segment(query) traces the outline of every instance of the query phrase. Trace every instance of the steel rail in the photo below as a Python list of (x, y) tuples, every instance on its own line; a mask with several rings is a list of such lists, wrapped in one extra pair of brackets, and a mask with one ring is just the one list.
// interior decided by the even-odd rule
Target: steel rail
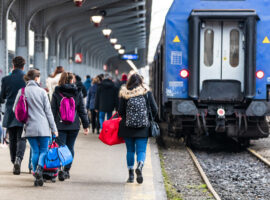
[(192, 159), (200, 174), (207, 187), (212, 194), (216, 200), (221, 200), (220, 196), (217, 193), (210, 182), (201, 166), (198, 160), (195, 155), (191, 149), (187, 147), (187, 151), (188, 151)]
[(250, 148), (247, 148), (247, 151), (263, 162), (268, 166), (270, 166), (270, 161), (265, 158), (258, 153), (254, 150)]

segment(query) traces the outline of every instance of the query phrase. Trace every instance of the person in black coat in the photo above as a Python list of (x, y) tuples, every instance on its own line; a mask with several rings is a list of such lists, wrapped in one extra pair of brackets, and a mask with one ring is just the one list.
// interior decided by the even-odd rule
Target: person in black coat
[(76, 78), (76, 85), (81, 91), (83, 95), (83, 98), (86, 98), (87, 96), (87, 90), (83, 83), (82, 84), (81, 77), (77, 75), (75, 76)]
[[(133, 74), (129, 79), (126, 86), (122, 87), (119, 93), (120, 98), (118, 112), (122, 119), (120, 123), (119, 128), (118, 136), (124, 138), (126, 144), (127, 152), (127, 164), (129, 172), (129, 177), (127, 182), (134, 182), (134, 162), (135, 150), (137, 155), (137, 163), (138, 163), (136, 171), (137, 177), (137, 183), (143, 183), (142, 170), (145, 161), (146, 153), (147, 142), (149, 137), (150, 125), (142, 128), (135, 128), (127, 127), (126, 124), (127, 108), (128, 102), (131, 98), (136, 97), (140, 97), (140, 96), (144, 97), (146, 105), (146, 120), (148, 117), (148, 121), (150, 121), (150, 116), (149, 114), (151, 111), (154, 118), (157, 114), (159, 110), (152, 94), (143, 83), (142, 77), (137, 74)], [(135, 116), (139, 112), (145, 112), (145, 110), (134, 109), (136, 110)]]
[(107, 120), (111, 118), (113, 110), (118, 108), (118, 93), (117, 89), (114, 84), (111, 77), (110, 78), (109, 74), (106, 74), (103, 81), (98, 85), (95, 102), (95, 110), (99, 112), (99, 117), (100, 127), (102, 130), (102, 125), (105, 119), (105, 115), (107, 114)]
[[(74, 75), (69, 72), (63, 72), (59, 82), (59, 86), (56, 87), (52, 97), (51, 106), (54, 117), (59, 134), (60, 143), (67, 145), (74, 158), (74, 145), (80, 129), (80, 118), (84, 129), (84, 133), (86, 136), (89, 132), (89, 122), (88, 117), (85, 106), (83, 101), (83, 97), (81, 92), (74, 83), (75, 79)], [(71, 97), (75, 100), (75, 119), (73, 123), (69, 124), (62, 122), (60, 116), (60, 112), (59, 110), (61, 101), (64, 97), (72, 98)], [(70, 177), (69, 172), (71, 167), (71, 163), (70, 165), (65, 166), (64, 170), (59, 172), (59, 180), (64, 181), (65, 179)]]
[(20, 136), (22, 136), (23, 128), (23, 124), (16, 119), (13, 111), (13, 107), (18, 91), (26, 86), (26, 84), (23, 78), (24, 74), (23, 69), (24, 71), (25, 59), (19, 56), (13, 59), (13, 70), (11, 74), (7, 76), (2, 79), (1, 91), (0, 100), (1, 98), (1, 103), (5, 103), (6, 99), (6, 107), (3, 122), (3, 127), (7, 128), (9, 135), (10, 145), (9, 143), (10, 151), (11, 161), (14, 165), (13, 172), (16, 176), (20, 174), (21, 162), (23, 159), (26, 146), (26, 140)]

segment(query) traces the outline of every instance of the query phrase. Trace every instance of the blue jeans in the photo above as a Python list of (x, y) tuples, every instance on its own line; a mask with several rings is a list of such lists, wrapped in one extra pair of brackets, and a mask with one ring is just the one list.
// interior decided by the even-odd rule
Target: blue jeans
[(31, 137), (27, 138), (29, 143), (31, 147), (32, 156), (31, 160), (33, 169), (33, 172), (35, 172), (38, 164), (39, 165), (42, 167), (44, 167), (46, 155), (47, 155), (48, 148), (50, 137)]
[(137, 163), (142, 162), (144, 163), (145, 162), (146, 154), (146, 150), (147, 146), (148, 138), (124, 138), (127, 150), (127, 157), (126, 155), (128, 169), (132, 169), (134, 168), (135, 158), (135, 152), (136, 150), (137, 158)]
[[(58, 139), (59, 139), (61, 143), (67, 145), (67, 146), (71, 152), (74, 159), (75, 152), (74, 154), (74, 147), (76, 139), (78, 135), (79, 130), (71, 130), (69, 131), (59, 131), (59, 135)], [(65, 166), (66, 169), (70, 169), (72, 165), (72, 163), (69, 163), (71, 164)]]
[(107, 114), (107, 120), (109, 120), (112, 116), (112, 112), (99, 112), (99, 116), (100, 128), (102, 129), (103, 122), (105, 121), (105, 114)]

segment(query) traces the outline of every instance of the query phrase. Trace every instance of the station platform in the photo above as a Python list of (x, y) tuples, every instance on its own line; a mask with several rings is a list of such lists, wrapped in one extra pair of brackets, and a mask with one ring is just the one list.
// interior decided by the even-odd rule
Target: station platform
[(112, 147), (105, 145), (99, 140), (97, 135), (90, 134), (86, 137), (81, 133), (76, 142), (75, 147), (75, 158), (73, 166), (70, 173), (72, 178), (61, 183), (58, 179), (56, 183), (46, 182), (43, 187), (33, 187), (33, 177), (28, 172), (29, 148), (29, 144), (22, 164), (22, 172), (20, 176), (16, 176), (12, 174), (12, 165), (9, 159), (9, 152), (8, 148), (0, 148), (0, 200), (43, 200), (47, 199), (68, 200), (104, 200), (108, 199), (113, 200), (163, 200), (167, 199), (160, 167), (158, 151), (157, 147), (153, 140), (149, 140), (146, 162), (143, 171), (144, 179), (144, 183), (140, 185), (136, 183), (131, 184), (127, 184), (128, 172), (126, 166), (126, 161), (125, 157), (126, 153), (125, 144), (113, 146)]

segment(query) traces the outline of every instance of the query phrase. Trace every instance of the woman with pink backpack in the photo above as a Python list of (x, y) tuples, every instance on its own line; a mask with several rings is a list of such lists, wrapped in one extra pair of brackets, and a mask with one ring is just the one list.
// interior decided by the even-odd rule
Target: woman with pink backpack
[[(89, 128), (89, 122), (87, 112), (84, 104), (83, 97), (81, 90), (75, 85), (75, 78), (73, 74), (69, 72), (63, 72), (60, 78), (59, 83), (54, 92), (52, 98), (51, 104), (54, 117), (59, 133), (59, 139), (61, 143), (67, 145), (74, 158), (74, 145), (80, 129), (80, 118), (84, 129), (84, 134), (88, 136)], [(70, 178), (69, 172), (71, 167), (72, 163), (64, 167), (64, 170), (60, 170), (58, 177), (60, 181), (64, 181), (66, 179)]]
[(34, 184), (36, 186), (43, 186), (43, 169), (48, 149), (49, 142), (52, 132), (57, 138), (58, 134), (57, 129), (52, 112), (49, 100), (45, 90), (39, 86), (40, 80), (40, 73), (37, 69), (33, 69), (28, 71), (28, 73), (23, 77), (27, 84), (25, 88), (20, 89), (17, 95), (14, 105), (13, 110), (15, 113), (17, 120), (25, 124), (25, 131), (22, 136), (27, 139), (31, 147), (32, 152), (32, 156), (31, 160), (35, 179)]

